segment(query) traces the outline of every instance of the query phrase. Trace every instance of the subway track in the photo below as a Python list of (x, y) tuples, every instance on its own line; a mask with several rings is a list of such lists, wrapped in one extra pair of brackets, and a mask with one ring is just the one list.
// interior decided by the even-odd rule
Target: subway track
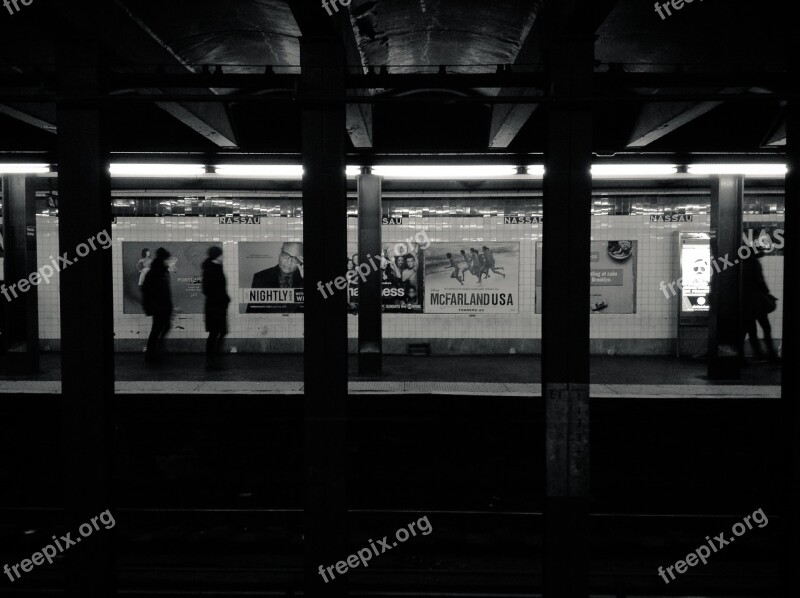
[[(368, 568), (347, 573), (351, 596), (536, 596), (541, 590), (543, 480), (542, 400), (516, 397), (357, 396), (350, 399), (348, 438), (349, 545), (352, 552), (420, 517), (428, 516), (434, 531), (375, 559)], [(118, 575), (120, 596), (298, 596), (302, 595), (302, 403), (295, 397), (184, 397), (127, 396), (119, 401), (117, 417)], [(777, 401), (605, 400), (592, 405), (592, 514), (590, 521), (591, 588), (597, 596), (773, 596), (778, 592), (780, 469)], [(35, 551), (63, 525), (58, 490), (64, 482), (57, 457), (62, 430), (57, 396), (5, 397), (1, 409), (0, 453), (6, 481), (0, 493), (0, 562), (17, 562)], [(738, 542), (668, 586), (657, 576), (657, 566), (673, 564), (704, 541), (760, 507), (770, 517), (767, 527), (751, 530)], [(56, 595), (62, 570), (57, 562), (17, 582), (0, 584), (0, 596)]]

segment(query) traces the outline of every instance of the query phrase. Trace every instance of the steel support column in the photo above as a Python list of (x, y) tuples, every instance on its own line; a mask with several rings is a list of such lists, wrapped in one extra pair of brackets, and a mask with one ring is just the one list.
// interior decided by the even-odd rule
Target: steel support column
[(39, 363), (38, 315), (38, 297), (37, 286), (43, 281), (37, 273), (36, 225), (35, 214), (35, 191), (31, 180), (24, 175), (8, 175), (3, 179), (3, 233), (5, 248), (4, 286), (1, 290), (0, 302), (4, 304), (0, 314), (4, 314), (4, 340), (6, 352), (3, 356), (3, 368), (5, 372), (14, 375), (38, 373)]
[[(589, 328), (591, 204), (591, 141), (592, 117), (589, 105), (560, 104), (549, 107), (545, 157), (543, 247), (542, 383), (545, 403), (546, 473), (544, 560), (544, 595), (548, 597), (588, 596), (588, 561), (587, 538), (589, 478)], [(594, 56), (592, 36), (555, 42), (551, 47), (547, 58), (553, 95), (590, 95)]]
[[(344, 104), (302, 101), (304, 254), (310, 258), (305, 264), (305, 430), (306, 464), (305, 595), (322, 597), (347, 596), (346, 578), (339, 575), (326, 583), (319, 571), (319, 566), (331, 566), (346, 556), (345, 425), (348, 373), (347, 295), (338, 288), (331, 295), (319, 288), (345, 275), (344, 257), (347, 253), (345, 153), (346, 135)], [(301, 40), (301, 96), (324, 98), (344, 94), (344, 48), (338, 39), (304, 36)]]
[(358, 179), (358, 217), (359, 259), (360, 272), (365, 272), (358, 285), (359, 299), (358, 317), (359, 327), (359, 375), (364, 376), (380, 376), (382, 371), (382, 285), (380, 264), (382, 215), (381, 202), (382, 178), (369, 174), (361, 174)]
[[(711, 192), (711, 247), (712, 263), (720, 267), (711, 268), (708, 363), (708, 376), (712, 379), (738, 379), (740, 375), (740, 361), (743, 348), (741, 330), (741, 269), (738, 251), (742, 244), (742, 219), (744, 179), (740, 176), (719, 176), (713, 180)], [(735, 266), (725, 267), (726, 263), (723, 257)]]
[[(800, 550), (797, 539), (800, 535), (800, 404), (797, 399), (800, 392), (800, 378), (798, 374), (800, 327), (800, 318), (797, 307), (800, 303), (800, 204), (800, 101), (791, 101), (787, 107), (787, 158), (788, 172), (785, 180), (784, 265), (783, 288), (782, 375), (781, 410), (782, 432), (782, 460), (784, 475), (783, 501), (781, 506), (782, 524), (782, 597), (787, 598), (797, 595), (797, 564), (800, 560)], [(800, 73), (800, 48), (795, 48), (791, 65), (795, 86)]]
[[(65, 478), (65, 505), (68, 525), (74, 529), (107, 509), (113, 509), (114, 416), (114, 360), (111, 250), (103, 249), (103, 239), (111, 235), (111, 196), (103, 112), (96, 103), (61, 101), (57, 104), (58, 134), (59, 250), (72, 264), (62, 263), (60, 275), (60, 305)], [(93, 535), (66, 553), (68, 596), (115, 596), (114, 532), (106, 530)], [(100, 58), (102, 50), (92, 41), (64, 37), (58, 40), (58, 71), (61, 97), (76, 93), (94, 93), (100, 90)]]

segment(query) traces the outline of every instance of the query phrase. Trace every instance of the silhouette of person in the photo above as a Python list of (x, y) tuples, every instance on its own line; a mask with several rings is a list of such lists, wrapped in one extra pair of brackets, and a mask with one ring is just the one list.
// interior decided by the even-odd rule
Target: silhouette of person
[(755, 252), (742, 261), (742, 305), (743, 333), (742, 342), (747, 335), (757, 361), (764, 362), (764, 352), (760, 344), (758, 336), (757, 323), (761, 326), (770, 361), (779, 362), (780, 360), (774, 346), (771, 334), (771, 326), (769, 321), (767, 303), (769, 299), (769, 289), (765, 281), (760, 260), (765, 254)]
[(153, 317), (152, 328), (148, 339), (145, 360), (152, 363), (159, 360), (163, 344), (163, 339), (169, 330), (173, 306), (170, 287), (169, 273), (166, 261), (171, 255), (164, 247), (159, 247), (142, 284), (142, 291), (143, 305), (146, 314)]
[(227, 319), (227, 309), (231, 300), (226, 290), (226, 279), (223, 271), (222, 260), (222, 248), (215, 246), (208, 249), (208, 258), (202, 263), (202, 291), (206, 298), (205, 305), (205, 321), (206, 329), (209, 334), (206, 345), (206, 369), (220, 369), (219, 359), (224, 339), (228, 332)]

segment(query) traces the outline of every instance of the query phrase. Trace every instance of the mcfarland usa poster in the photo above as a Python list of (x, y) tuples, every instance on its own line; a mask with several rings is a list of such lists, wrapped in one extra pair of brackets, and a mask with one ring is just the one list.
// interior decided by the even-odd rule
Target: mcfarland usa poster
[(243, 314), (288, 313), (302, 312), (304, 304), (304, 265), (303, 242), (240, 242), (239, 247), (239, 288), (238, 292), (239, 312)]
[(426, 280), (425, 313), (454, 314), (515, 314), (519, 312), (519, 264), (520, 248), (519, 243), (499, 243), (470, 242), (464, 243), (433, 243), (426, 252), (425, 263)]

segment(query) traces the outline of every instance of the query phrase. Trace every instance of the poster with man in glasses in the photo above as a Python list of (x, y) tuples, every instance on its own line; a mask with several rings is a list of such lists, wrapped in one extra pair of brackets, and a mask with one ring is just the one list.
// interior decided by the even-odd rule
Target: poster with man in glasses
[(239, 246), (239, 261), (240, 313), (252, 314), (267, 313), (293, 313), (302, 312), (304, 301), (304, 267), (303, 242), (241, 242)]

